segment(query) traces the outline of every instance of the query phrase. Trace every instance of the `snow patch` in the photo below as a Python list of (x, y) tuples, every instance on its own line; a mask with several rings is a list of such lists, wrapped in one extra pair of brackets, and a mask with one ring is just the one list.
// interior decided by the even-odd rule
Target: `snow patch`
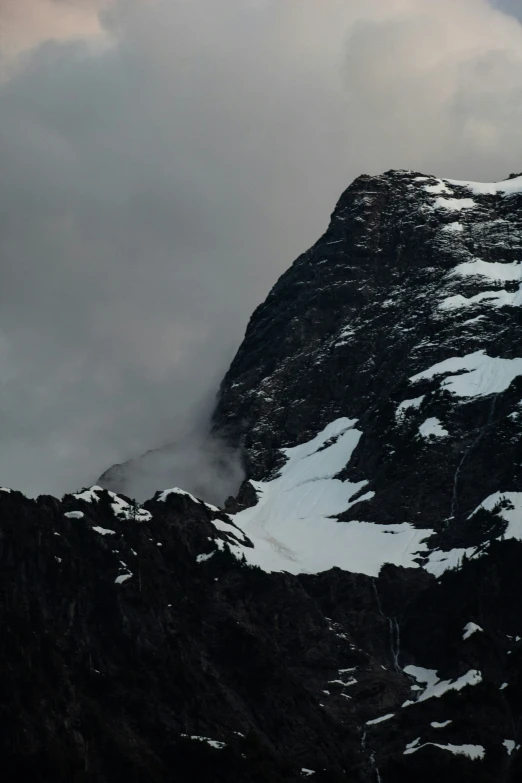
[[(226, 534), (228, 543), (238, 543), (249, 546), (250, 542), (241, 529), (240, 529), (231, 521), (228, 522), (220, 519), (212, 519), (211, 524), (218, 530)], [(218, 539), (216, 543), (221, 549), (223, 545), (223, 542)], [(230, 540), (232, 536), (233, 541)]]
[(485, 277), (493, 281), (522, 281), (522, 265), (518, 262), (505, 263), (499, 262), (489, 262), (479, 258), (475, 258), (473, 262), (465, 262), (458, 265), (455, 268), (450, 274), (462, 276), (480, 276)]
[[(522, 305), (522, 288), (515, 292), (509, 292), (504, 290), (494, 291), (485, 291), (468, 298), (458, 294), (444, 299), (439, 305), (439, 309), (446, 310), (464, 309), (484, 302), (497, 309), (507, 306), (512, 306), (517, 307)], [(477, 321), (481, 316), (472, 320)]]
[(469, 181), (461, 181), (449, 179), (444, 181), (453, 186), (457, 186), (466, 188), (471, 191), (476, 195), (496, 195), (507, 196), (522, 192), (522, 175), (511, 179), (493, 183), (489, 183)]
[(431, 727), (438, 729), (443, 728), (451, 724), (453, 720), (446, 720), (448, 721), (440, 722), (434, 721), (430, 723)]
[(438, 197), (433, 204), (436, 209), (444, 209), (450, 211), (460, 211), (472, 208), (476, 206), (476, 202), (470, 198), (452, 198)]
[(506, 390), (515, 378), (522, 375), (522, 358), (506, 359), (498, 357), (490, 357), (482, 350), (460, 357), (451, 357), (409, 378), (410, 382), (414, 383), (420, 380), (431, 379), (440, 375), (450, 375), (440, 382), (441, 388), (445, 389), (455, 396), (466, 398), (485, 396), (500, 393)]
[(195, 741), (203, 742), (216, 749), (222, 749), (226, 747), (226, 743), (208, 738), (203, 736), (194, 735), (180, 734), (181, 737)]
[(438, 579), (445, 571), (457, 569), (461, 566), (464, 557), (471, 558), (477, 550), (474, 546), (470, 548), (457, 548), (445, 551), (441, 550), (435, 550), (430, 553), (428, 560), (422, 567)]
[(375, 725), (388, 720), (394, 717), (395, 713), (390, 713), (378, 718), (372, 720), (366, 721), (366, 726)]
[(437, 438), (445, 438), (449, 433), (442, 425), (439, 419), (432, 417), (424, 421), (419, 428), (419, 433), (424, 439)]
[(456, 221), (444, 225), (443, 228), (444, 231), (455, 233), (459, 233), (463, 232), (464, 227), (462, 223)]
[(400, 403), (396, 410), (395, 417), (398, 422), (402, 422), (404, 419), (407, 411), (411, 409), (418, 409), (425, 398), (426, 394), (416, 398), (404, 400), (404, 401)]
[(216, 552), (210, 552), (212, 553), (204, 554), (199, 554), (196, 558), (197, 563), (199, 563), (207, 561), (211, 558), (212, 558), (215, 553)]
[(510, 755), (516, 750), (520, 749), (521, 746), (516, 744), (517, 743), (513, 740), (505, 739), (502, 744), (503, 744), (506, 749), (508, 753), (508, 755)]
[(480, 626), (473, 622), (469, 622), (464, 628), (463, 640), (467, 640), (470, 636), (477, 632), (483, 632), (483, 630)]
[[(357, 684), (357, 679), (353, 677), (351, 677), (348, 681), (344, 681), (340, 679), (337, 679), (329, 681), (328, 680), (328, 684), (337, 684), (346, 687), (356, 684)], [(347, 638), (345, 635), (343, 638)]]
[(424, 187), (425, 191), (432, 194), (439, 194), (443, 193), (452, 194), (453, 192), (442, 180), (438, 180), (437, 184), (433, 185), (428, 185)]
[(137, 522), (146, 522), (152, 520), (152, 514), (144, 509), (136, 503), (132, 504), (124, 500), (116, 494), (108, 490), (108, 493), (112, 500), (111, 504), (113, 512), (118, 519), (131, 520)]
[(116, 531), (97, 526), (93, 526), (92, 529), (93, 530), (99, 534), (103, 536), (108, 535), (115, 535)]
[(475, 323), (479, 322), (485, 319), (485, 315), (480, 315), (469, 319), (457, 325), (461, 326), (468, 326)]
[(417, 682), (425, 684), (425, 688), (419, 695), (415, 703), (421, 702), (433, 698), (439, 698), (449, 691), (459, 691), (468, 686), (473, 686), (482, 682), (482, 675), (480, 671), (476, 670), (471, 670), (454, 681), (441, 681), (438, 676), (437, 671), (416, 666), (408, 665), (403, 671), (416, 679)]
[(343, 328), (338, 336), (336, 343), (339, 346), (346, 343), (350, 341), (350, 338), (354, 336), (356, 332), (352, 327), (348, 326)]
[(105, 490), (98, 485), (94, 485), (80, 493), (73, 494), (72, 496), (79, 500), (92, 503), (100, 500), (98, 493), (107, 492), (112, 501), (111, 505), (113, 512), (117, 518), (142, 522), (148, 521), (152, 518), (152, 514), (137, 504), (131, 504), (112, 491)]
[(205, 506), (210, 509), (214, 511), (219, 511), (219, 508), (211, 504), (205, 502), (197, 498), (190, 493), (181, 489), (177, 487), (173, 487), (168, 489), (162, 490), (158, 497), (156, 501), (165, 502), (170, 494), (175, 494), (189, 497), (194, 503)]
[(82, 500), (86, 502), (98, 502), (99, 498), (96, 492), (101, 492), (104, 490), (102, 488), (96, 485), (94, 485), (80, 493), (75, 494), (71, 495), (77, 499)]
[(444, 745), (436, 743), (428, 742), (423, 744), (408, 748), (404, 751), (404, 755), (412, 754), (423, 748), (430, 746), (436, 747), (440, 749), (448, 751), (455, 755), (462, 755), (474, 760), (482, 760), (485, 755), (485, 750), (483, 746), (479, 745), (466, 744), (462, 745), (454, 745), (450, 744)]
[(64, 513), (64, 516), (71, 519), (79, 519), (84, 518), (84, 513), (80, 511), (72, 511)]
[(114, 580), (116, 584), (121, 584), (129, 579), (134, 575), (131, 573), (126, 573), (128, 574), (124, 574), (117, 576), (115, 580)]

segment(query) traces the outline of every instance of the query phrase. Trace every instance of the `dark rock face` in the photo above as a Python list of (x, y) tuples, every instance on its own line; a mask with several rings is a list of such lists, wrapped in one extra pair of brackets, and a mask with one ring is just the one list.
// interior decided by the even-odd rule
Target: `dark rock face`
[[(504, 392), (457, 399), (440, 383), (440, 376), (412, 382), (408, 379), (450, 357), (463, 357), (483, 350), (488, 357), (512, 359), (521, 355), (521, 307), (498, 304), (502, 297), (516, 296), (522, 278), (515, 266), (522, 254), (522, 194), (474, 195), (466, 188), (409, 172), (393, 172), (377, 177), (361, 176), (343, 193), (324, 236), (281, 277), (266, 300), (253, 314), (243, 343), (224, 380), (214, 419), (214, 427), (244, 449), (248, 477), (263, 480), (278, 463), (280, 447), (307, 441), (328, 423), (341, 415), (356, 419), (363, 435), (345, 478), (368, 481), (375, 498), (352, 508), (345, 517), (380, 522), (406, 521), (421, 527), (442, 530), (448, 517), (454, 517), (450, 535), (457, 540), (468, 516), (490, 493), (522, 489), (519, 465), (522, 387), (522, 376), (517, 376)], [(419, 437), (419, 425), (435, 417), (450, 437)], [(419, 407), (398, 411), (401, 402), (422, 397)], [(475, 204), (471, 209), (461, 207), (471, 197)], [(455, 201), (457, 209), (435, 204)], [(484, 371), (499, 372), (495, 364)]]
[[(377, 579), (335, 570), (316, 575), (267, 574), (234, 558), (225, 543), (246, 542), (225, 516), (186, 495), (173, 494), (146, 503), (151, 519), (123, 510), (107, 492), (95, 491), (88, 500), (66, 495), (62, 503), (45, 496), (33, 502), (16, 493), (0, 493), (1, 534), (0, 543), (2, 622), (0, 649), (2, 759), (5, 779), (27, 783), (73, 781), (298, 781), (311, 770), (318, 781), (437, 781), (518, 781), (522, 772), (521, 753), (508, 754), (503, 740), (518, 744), (521, 713), (522, 611), (515, 597), (522, 591), (521, 542), (493, 543), (489, 555), (437, 579), (421, 570), (385, 567)], [(440, 680), (465, 685), (403, 707), (419, 686), (402, 668), (412, 664), (437, 670)], [(486, 749), (484, 760), (474, 760), (425, 743)], [(481, 627), (464, 640), (464, 628), (472, 621)], [(420, 752), (403, 753), (419, 737)], [(385, 715), (385, 721), (366, 724)]]
[[(258, 506), (260, 494), (251, 480), (269, 485), (288, 459), (279, 449), (307, 443), (338, 418), (356, 419), (361, 438), (336, 482), (365, 482), (364, 497), (335, 517), (340, 527), (357, 520), (379, 526), (405, 523), (434, 531), (429, 549), (459, 555), (441, 571), (384, 564), (377, 577), (334, 568), (317, 573), (265, 572), (247, 563), (259, 541), (238, 527), (240, 519), (176, 489), (157, 494), (143, 505), (97, 487), (59, 500), (41, 496), (36, 502), (0, 488), (0, 744), (5, 779), (14, 783), (174, 783), (280, 783), (308, 779), (322, 783), (513, 783), (522, 780), (522, 568), (522, 507), (519, 440), (522, 384), (518, 261), (522, 234), (521, 193), (483, 192), (409, 172), (390, 172), (382, 177), (359, 177), (340, 199), (326, 235), (283, 276), (253, 316), (244, 341), (224, 381), (214, 419), (215, 434), (243, 450), (248, 480), (226, 506), (230, 514)], [(318, 465), (337, 441), (334, 436), (311, 455)], [(125, 468), (112, 474), (125, 483)]]
[[(115, 512), (114, 497), (97, 490), (90, 501), (66, 495), (62, 503), (45, 496), (33, 502), (16, 493), (0, 493), (2, 632), (0, 651), (2, 760), (9, 781), (221, 781), (293, 781), (314, 770), (314, 780), (328, 781), (398, 781), (439, 780), (442, 773), (451, 781), (517, 781), (522, 771), (520, 752), (507, 753), (503, 741), (517, 742), (521, 715), (522, 611), (514, 598), (522, 589), (522, 543), (494, 543), (488, 556), (437, 579), (420, 570), (385, 567), (377, 579), (336, 570), (313, 576), (264, 573), (237, 560), (224, 544), (245, 540), (224, 515), (185, 495), (173, 494), (146, 503), (151, 519)], [(401, 669), (413, 664), (437, 670), (441, 680), (454, 682), (480, 671), (479, 682), (406, 706), (416, 681)], [(485, 747), (485, 759), (480, 761), (429, 746), (406, 756), (403, 750), (419, 737), (419, 744)], [(482, 628), (463, 640), (463, 628), (472, 621)], [(389, 714), (381, 723), (365, 723)], [(71, 511), (85, 516), (69, 518)]]

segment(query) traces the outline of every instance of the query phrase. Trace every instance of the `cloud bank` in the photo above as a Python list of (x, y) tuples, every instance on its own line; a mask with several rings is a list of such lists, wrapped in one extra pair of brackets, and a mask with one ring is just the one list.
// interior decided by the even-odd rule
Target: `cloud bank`
[(522, 27), (509, 5), (478, 0), (279, 0), (22, 0), (0, 4), (0, 161), (0, 482), (31, 493), (61, 493), (94, 480), (105, 467), (204, 427), (220, 379), (240, 340), (248, 317), (282, 271), (324, 230), (337, 197), (357, 174), (405, 167), (457, 178), (498, 179), (522, 168)]

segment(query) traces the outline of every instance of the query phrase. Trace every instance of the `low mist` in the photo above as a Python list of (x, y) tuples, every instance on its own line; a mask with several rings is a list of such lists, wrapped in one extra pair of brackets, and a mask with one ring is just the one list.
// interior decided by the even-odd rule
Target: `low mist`
[(222, 440), (213, 435), (193, 432), (175, 442), (158, 449), (149, 451), (138, 458), (113, 467), (104, 473), (98, 482), (103, 487), (128, 496), (142, 502), (154, 495), (155, 491), (167, 488), (178, 487), (209, 503), (222, 506), (228, 497), (236, 495), (244, 476), (240, 452), (233, 449)]

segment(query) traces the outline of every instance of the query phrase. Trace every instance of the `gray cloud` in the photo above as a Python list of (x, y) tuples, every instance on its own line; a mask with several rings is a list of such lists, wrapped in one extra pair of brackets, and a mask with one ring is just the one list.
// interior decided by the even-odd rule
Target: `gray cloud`
[(202, 428), (220, 378), (240, 340), (249, 314), (288, 264), (322, 232), (339, 193), (357, 174), (402, 166), (460, 178), (496, 179), (522, 167), (520, 117), (522, 102), (522, 26), (483, 0), (351, 0), (220, 0), (127, 1), (109, 6), (101, 20), (110, 38), (99, 43), (47, 42), (25, 55), (0, 86), (0, 266), (0, 482), (31, 492), (60, 493), (93, 480), (109, 465)]
[(203, 417), (189, 431), (181, 427), (174, 442), (149, 451), (140, 456), (121, 465), (116, 464), (103, 474), (98, 482), (103, 487), (124, 495), (128, 495), (142, 502), (151, 497), (158, 489), (172, 486), (174, 477), (175, 484), (189, 491), (202, 500), (222, 505), (231, 495), (235, 496), (244, 476), (241, 455), (222, 440), (214, 435), (209, 435), (208, 430), (202, 427), (201, 423), (206, 424), (207, 419)]
[(519, 0), (492, 0), (493, 7), (497, 8), (514, 16), (521, 20), (522, 20), (522, 7)]

